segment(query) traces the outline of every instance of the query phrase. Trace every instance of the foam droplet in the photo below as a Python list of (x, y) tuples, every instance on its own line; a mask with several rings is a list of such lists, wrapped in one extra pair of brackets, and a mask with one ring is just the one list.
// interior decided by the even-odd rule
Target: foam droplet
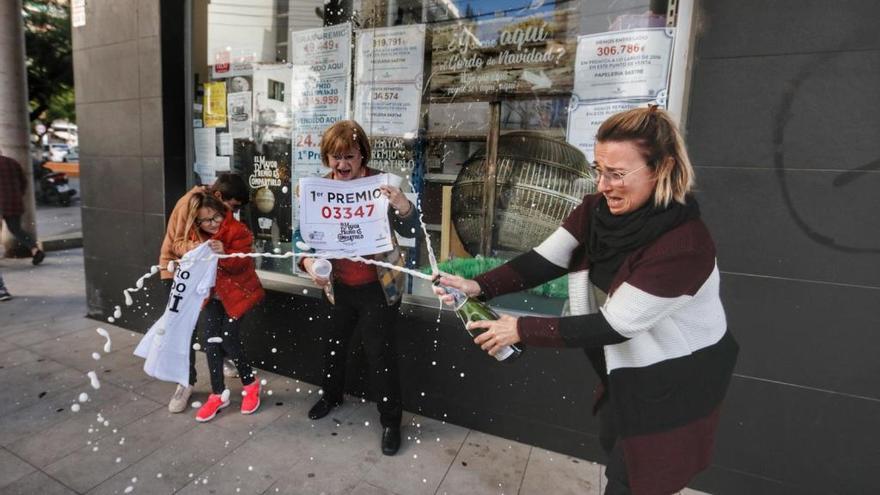
[(100, 360), (101, 356), (98, 352), (93, 352), (92, 354), (92, 358), (95, 360)]
[(198, 408), (202, 406), (202, 403), (199, 401), (195, 401), (191, 403), (191, 407), (194, 408)]
[(81, 393), (80, 393), (78, 397), (78, 401), (81, 403), (83, 403), (89, 400), (89, 397), (87, 393), (83, 392)]
[(176, 262), (172, 260), (167, 263), (166, 270), (173, 273), (175, 270), (176, 266)]
[(223, 393), (221, 394), (221, 398), (222, 402), (228, 402), (230, 394), (230, 390), (228, 389), (224, 389)]
[(152, 274), (154, 274), (158, 272), (159, 270), (159, 266), (157, 265), (155, 265), (151, 267), (150, 272)]
[(79, 412), (80, 408), (80, 405), (77, 403), (73, 403), (75, 404), (71, 405), (70, 410), (73, 412)]
[(117, 305), (114, 310), (113, 317), (117, 319), (121, 317), (121, 307)]
[[(123, 291), (123, 292), (125, 300), (125, 304), (126, 306), (130, 306), (133, 304), (133, 300), (127, 289)], [(119, 311), (118, 307), (117, 306), (117, 311)]]
[(113, 323), (115, 322), (115, 318), (111, 316), (107, 318), (107, 320), (109, 323)]
[(207, 339), (207, 342), (210, 343), (218, 343), (218, 344), (223, 342), (223, 338), (218, 336), (214, 336), (216, 337), (211, 337)]
[(90, 380), (90, 384), (94, 390), (100, 389), (100, 382), (95, 371), (89, 371), (87, 374)]
[[(96, 330), (97, 333), (102, 336), (105, 337), (106, 341), (103, 349), (105, 353), (111, 352), (112, 348), (112, 342), (108, 332), (104, 329), (99, 326)], [(108, 322), (110, 319), (108, 317)]]
[(201, 348), (200, 344), (196, 342), (192, 346), (193, 349), (197, 351), (201, 349)]

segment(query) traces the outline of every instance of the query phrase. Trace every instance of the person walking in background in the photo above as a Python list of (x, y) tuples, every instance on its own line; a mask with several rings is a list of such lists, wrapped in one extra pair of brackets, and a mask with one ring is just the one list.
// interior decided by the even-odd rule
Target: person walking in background
[[(213, 185), (208, 186), (202, 185), (196, 186), (178, 200), (168, 220), (166, 231), (160, 251), (159, 264), (162, 268), (160, 275), (165, 292), (170, 293), (174, 274), (165, 269), (170, 261), (178, 259), (199, 244), (188, 237), (186, 221), (189, 214), (189, 204), (195, 194), (207, 193), (218, 199), (232, 212), (236, 212), (249, 203), (249, 191), (242, 177), (233, 173), (224, 173), (217, 178)], [(195, 348), (190, 348), (190, 375), (189, 386), (178, 385), (169, 402), (169, 412), (178, 413), (185, 411), (197, 377), (195, 366)], [(227, 376), (236, 377), (237, 373), (234, 366), (224, 364), (224, 371)], [(193, 331), (192, 345), (197, 342), (197, 332)]]
[[(691, 193), (694, 173), (678, 128), (666, 112), (654, 106), (634, 109), (610, 116), (597, 131), (593, 171), (599, 193), (588, 195), (549, 238), (529, 252), (471, 280), (450, 276), (440, 277), (440, 284), (454, 287), (473, 297), (491, 298), (535, 286), (568, 273), (572, 316), (550, 318), (502, 315), (498, 320), (469, 323), (469, 329), (485, 329), (474, 341), (492, 355), (502, 347), (520, 342), (533, 346), (583, 348), (601, 380), (594, 409), (599, 414), (599, 441), (608, 456), (606, 495), (645, 494), (668, 494), (680, 491), (698, 473), (710, 465), (721, 404), (725, 396), (738, 354), (738, 345), (729, 331), (719, 293), (720, 279), (715, 246)], [(435, 291), (447, 304), (453, 301), (439, 287)]]
[(0, 276), (0, 302), (5, 301), (11, 300), (12, 298), (11, 294), (10, 294), (5, 286), (5, 284), (1, 273)]
[[(397, 319), (406, 276), (398, 271), (344, 259), (332, 259), (332, 281), (318, 276), (312, 270), (315, 258), (303, 258), (300, 263), (316, 284), (322, 288), (331, 283), (335, 300), (330, 301), (330, 325), (325, 335), (323, 382), (323, 394), (307, 414), (310, 419), (316, 420), (324, 417), (343, 400), (347, 350), (348, 344), (353, 334), (360, 334), (367, 361), (370, 392), (376, 397), (382, 428), (381, 448), (384, 455), (394, 455), (400, 447), (400, 426), (402, 410), (396, 351), (394, 347), (394, 326)], [(331, 170), (325, 178), (346, 181), (376, 175), (378, 171), (366, 167), (370, 157), (370, 144), (362, 127), (352, 119), (335, 123), (324, 132), (320, 145), (322, 163)], [(415, 207), (398, 188), (390, 185), (382, 185), (380, 189), (389, 202), (387, 215), (393, 230), (405, 237), (412, 237), (419, 227), (419, 216)], [(405, 257), (396, 243), (392, 250), (372, 256), (377, 260), (403, 266)]]
[(45, 256), (44, 252), (38, 247), (36, 242), (30, 234), (21, 227), (21, 217), (24, 213), (23, 197), (27, 187), (27, 179), (20, 164), (12, 158), (3, 155), (0, 150), (0, 212), (7, 228), (20, 243), (31, 252), (33, 266), (41, 263)]

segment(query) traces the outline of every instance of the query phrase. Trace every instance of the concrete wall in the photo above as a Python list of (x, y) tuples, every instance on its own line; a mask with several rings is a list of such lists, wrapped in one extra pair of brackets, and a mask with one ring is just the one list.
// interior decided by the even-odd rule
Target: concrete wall
[(705, 479), (704, 488), (713, 493), (879, 493), (880, 439), (880, 332), (880, 231), (877, 216), (880, 209), (880, 39), (876, 32), (880, 3), (869, 0), (782, 2), (759, 1), (723, 2), (703, 0), (701, 6), (688, 124), (688, 141), (697, 172), (702, 210), (717, 243), (723, 295), (731, 328), (742, 346), (737, 373), (723, 413), (716, 467)]
[(86, 26), (73, 28), (74, 69), (81, 152), (82, 222), (89, 311), (94, 316), (111, 314), (113, 305), (123, 304), (121, 290), (129, 286), (152, 264), (156, 263), (165, 223), (165, 207), (161, 48), (159, 0), (90, 0), (86, 5)]

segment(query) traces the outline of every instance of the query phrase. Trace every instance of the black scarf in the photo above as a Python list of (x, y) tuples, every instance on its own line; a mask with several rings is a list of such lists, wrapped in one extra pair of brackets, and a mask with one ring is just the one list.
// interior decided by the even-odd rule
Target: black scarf
[(637, 249), (650, 243), (668, 231), (687, 221), (700, 216), (698, 204), (692, 196), (687, 195), (685, 206), (674, 201), (664, 208), (655, 207), (652, 198), (638, 210), (622, 215), (611, 215), (605, 197), (601, 198), (598, 204), (591, 213), (590, 230), (587, 253), (591, 265), (590, 272), (590, 281), (605, 292), (609, 291), (612, 282), (621, 265), (627, 256)]

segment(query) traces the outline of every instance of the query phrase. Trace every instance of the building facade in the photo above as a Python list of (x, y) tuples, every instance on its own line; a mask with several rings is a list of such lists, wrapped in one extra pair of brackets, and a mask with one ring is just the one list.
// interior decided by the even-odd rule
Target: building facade
[[(743, 348), (723, 411), (714, 464), (691, 486), (712, 493), (876, 493), (880, 366), (875, 356), (880, 322), (880, 232), (871, 212), (880, 209), (880, 116), (880, 39), (873, 33), (880, 6), (868, 0), (822, 3), (596, 0), (543, 2), (420, 0), (301, 1), (297, 0), (91, 0), (85, 4), (85, 24), (73, 28), (87, 288), (91, 316), (104, 319), (119, 305), (126, 309), (117, 323), (142, 331), (157, 318), (164, 300), (154, 279), (133, 308), (124, 307), (122, 292), (156, 263), (167, 216), (177, 199), (193, 185), (229, 169), (247, 177), (254, 199), (242, 216), (255, 232), (257, 252), (293, 252), (302, 233), (295, 180), (322, 174), (316, 151), (321, 129), (338, 118), (357, 117), (372, 138), (374, 166), (406, 179), (421, 202), (431, 242), (422, 237), (410, 247), (414, 269), (428, 266), (428, 245), (442, 259), (475, 256), (505, 258), (533, 247), (584, 190), (584, 164), (592, 158), (590, 135), (605, 115), (634, 106), (661, 104), (681, 121), (696, 170), (701, 211), (716, 240), (728, 324)], [(579, 351), (532, 349), (514, 366), (497, 365), (472, 345), (453, 312), (441, 311), (426, 282), (410, 282), (398, 327), (405, 409), (601, 463), (596, 420), (590, 415), (593, 373)], [(320, 294), (289, 260), (264, 257), (258, 264), (269, 297), (247, 324), (249, 353), (261, 367), (318, 384), (322, 331)], [(552, 286), (495, 301), (502, 310), (556, 315), (565, 310), (564, 288)], [(356, 358), (351, 370), (352, 393), (363, 393)]]

